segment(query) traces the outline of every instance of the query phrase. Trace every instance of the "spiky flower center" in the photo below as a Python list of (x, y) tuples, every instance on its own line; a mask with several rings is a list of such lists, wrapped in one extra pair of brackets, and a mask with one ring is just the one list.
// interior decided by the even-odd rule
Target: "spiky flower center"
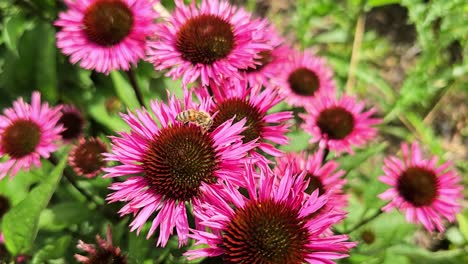
[(126, 264), (127, 262), (126, 256), (121, 255), (120, 253), (116, 252), (116, 250), (112, 248), (108, 249), (109, 248), (98, 248), (95, 253), (91, 256), (86, 264)]
[(234, 216), (226, 227), (222, 240), (222, 247), (225, 251), (224, 258), (224, 263), (276, 263), (281, 264), (288, 263), (292, 264), (299, 263), (304, 263), (304, 257), (306, 253), (306, 246), (309, 237), (307, 228), (305, 227), (306, 221), (302, 218), (300, 218), (298, 209), (292, 208), (286, 203), (281, 201), (277, 202), (272, 199), (266, 199), (258, 201), (252, 201), (236, 211)]
[(2, 219), (3, 215), (5, 215), (9, 210), (11, 205), (10, 204), (9, 200), (6, 196), (0, 195), (0, 220)]
[(353, 115), (347, 110), (341, 107), (334, 107), (323, 110), (320, 114), (317, 120), (317, 124), (320, 129), (322, 133), (327, 135), (329, 139), (334, 139), (336, 140), (343, 139), (347, 136), (352, 132), (354, 128), (355, 122)]
[(83, 142), (79, 144), (73, 154), (72, 158), (74, 162), (73, 166), (77, 167), (80, 172), (85, 175), (88, 174), (92, 174), (97, 172), (107, 164), (103, 158), (102, 153), (105, 153), (107, 150), (106, 146), (100, 141), (95, 139), (91, 139)]
[(83, 124), (83, 120), (81, 116), (78, 112), (70, 111), (71, 112), (66, 112), (62, 114), (61, 118), (59, 119), (58, 124), (62, 124), (64, 129), (61, 133), (62, 138), (65, 140), (69, 140), (78, 138), (82, 132)]
[(265, 113), (262, 113), (259, 108), (253, 105), (245, 99), (237, 98), (229, 98), (219, 103), (212, 113), (218, 112), (213, 121), (212, 130), (216, 128), (228, 120), (235, 116), (234, 122), (238, 122), (246, 117), (246, 125), (247, 129), (242, 132), (241, 135), (244, 136), (243, 142), (248, 142), (252, 140), (256, 139), (261, 136), (262, 131), (265, 124), (263, 120)]
[(417, 207), (426, 206), (431, 205), (438, 195), (438, 189), (439, 185), (438, 180), (434, 172), (424, 168), (418, 167), (409, 167), (401, 174), (398, 180), (397, 185), (397, 189), (400, 195), (408, 202)]
[(302, 67), (295, 70), (290, 74), (288, 78), (288, 82), (293, 92), (299, 95), (304, 96), (313, 96), (319, 88), (320, 84), (320, 80), (316, 73), (306, 68)]
[(133, 26), (134, 20), (132, 10), (128, 7), (126, 3), (121, 0), (97, 0), (86, 9), (83, 20), (84, 27), (83, 29), (85, 34), (90, 41), (99, 45), (107, 47), (115, 45), (121, 42), (124, 38), (128, 36)]
[(28, 155), (35, 151), (36, 148), (39, 144), (42, 132), (39, 126), (34, 122), (30, 120), (18, 119), (8, 126), (3, 132), (1, 145), (4, 152), (13, 158), (18, 159)]
[(228, 56), (235, 46), (236, 45), (234, 37), (233, 26), (224, 19), (218, 16), (209, 14), (204, 14), (189, 19), (179, 30), (176, 37), (176, 48), (182, 54), (182, 58), (195, 64), (199, 63), (209, 65)]
[(312, 194), (317, 188), (319, 191), (319, 195), (321, 195), (325, 192), (323, 184), (320, 178), (312, 174), (308, 173), (306, 176), (305, 180), (309, 180), (309, 183), (305, 191), (308, 194)]
[(162, 128), (150, 143), (147, 151), (142, 160), (145, 175), (154, 190), (161, 195), (174, 200), (187, 201), (199, 195), (202, 182), (209, 183), (214, 183), (216, 180), (214, 173), (217, 167), (216, 152), (214, 148), (214, 143), (209, 133), (203, 133), (200, 127), (190, 124), (185, 125), (181, 124), (174, 124), (173, 126)]
[(272, 51), (262, 51), (257, 54), (261, 57), (257, 59), (255, 59), (255, 61), (260, 64), (255, 64), (255, 68), (249, 68), (245, 71), (249, 73), (256, 72), (257, 72), (261, 70), (266, 66), (273, 61), (274, 58), (271, 52)]

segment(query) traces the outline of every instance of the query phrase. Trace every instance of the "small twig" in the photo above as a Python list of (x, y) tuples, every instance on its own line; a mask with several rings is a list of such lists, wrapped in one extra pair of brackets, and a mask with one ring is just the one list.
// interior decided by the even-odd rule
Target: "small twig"
[[(102, 205), (103, 204), (98, 201), (89, 193), (84, 189), (78, 185), (73, 175), (68, 169), (69, 168), (65, 168), (63, 172), (63, 174), (70, 184), (79, 192), (89, 201), (97, 205), (98, 207)], [(58, 159), (53, 155), (49, 156), (49, 160), (53, 165), (57, 165), (58, 163)]]
[(130, 68), (127, 72), (127, 74), (129, 78), (129, 80), (137, 98), (141, 106), (144, 106), (143, 96), (142, 95), (141, 90), (137, 83), (134, 71), (131, 69)]
[(434, 99), (429, 111), (426, 114), (423, 120), (424, 124), (430, 124), (433, 120), (436, 111), (441, 107), (443, 107), (442, 102), (443, 104), (443, 99), (448, 95), (455, 82), (456, 81), (452, 81), (447, 85), (446, 89), (444, 89), (439, 93), (437, 94), (436, 99)]
[(353, 232), (361, 227), (375, 219), (384, 212), (380, 209), (377, 211), (371, 216), (370, 217), (363, 220), (357, 224), (355, 226), (344, 232), (343, 233), (349, 234)]
[(345, 91), (349, 94), (353, 94), (353, 88), (355, 85), (356, 80), (355, 75), (356, 68), (359, 60), (360, 50), (365, 29), (365, 13), (361, 10), (360, 14), (357, 19), (352, 50), (350, 65), (348, 73), (347, 81)]

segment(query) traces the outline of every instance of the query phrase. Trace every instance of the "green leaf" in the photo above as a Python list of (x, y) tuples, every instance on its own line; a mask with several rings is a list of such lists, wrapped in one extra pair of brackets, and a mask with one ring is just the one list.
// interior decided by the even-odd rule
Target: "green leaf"
[(154, 242), (150, 240), (145, 239), (144, 235), (137, 236), (135, 232), (131, 232), (128, 236), (129, 236), (129, 257), (140, 260), (145, 258), (148, 254), (150, 250), (154, 250)]
[(357, 150), (355, 154), (353, 155), (349, 155), (343, 156), (337, 159), (337, 160), (341, 166), (341, 168), (345, 170), (346, 171), (350, 171), (361, 165), (368, 159), (377, 154), (382, 152), (387, 146), (387, 142), (383, 142), (377, 145), (371, 145), (371, 147), (364, 149)]
[(14, 255), (28, 251), (32, 246), (38, 231), (38, 224), (41, 211), (46, 207), (60, 180), (67, 160), (67, 156), (64, 156), (59, 163), (45, 179), (42, 183), (33, 189), (24, 200), (10, 210), (4, 217), (2, 223), (6, 247)]
[(288, 138), (290, 138), (290, 141), (289, 145), (280, 146), (280, 149), (286, 151), (290, 151), (297, 152), (303, 150), (304, 150), (310, 145), (309, 141), (310, 137), (306, 132), (299, 130), (298, 130), (287, 134)]
[(18, 55), (17, 44), (18, 40), (22, 35), (23, 34), (26, 27), (26, 23), (25, 18), (19, 15), (15, 16), (7, 17), (5, 20), (4, 25), (3, 36), (6, 46), (13, 52), (17, 55)]
[(14, 180), (6, 179), (0, 181), (0, 194), (5, 195), (9, 198), (12, 204), (14, 205), (18, 203), (24, 199), (27, 195), (29, 191), (31, 185), (38, 181), (38, 177), (35, 176), (31, 171), (27, 172), (23, 171), (19, 171), (15, 176)]
[(36, 35), (35, 44), (35, 48), (36, 56), (35, 61), (36, 65), (35, 70), (36, 86), (41, 92), (45, 99), (51, 102), (56, 102), (58, 98), (57, 79), (56, 57), (55, 30), (49, 23), (40, 23), (35, 30)]
[(112, 131), (120, 131), (124, 130), (128, 131), (129, 129), (125, 122), (118, 116), (114, 115), (110, 115), (106, 109), (105, 104), (105, 98), (99, 98), (89, 104), (88, 107), (89, 114), (99, 123)]
[(463, 213), (457, 214), (457, 219), (459, 226), (460, 231), (463, 235), (465, 239), (465, 241), (468, 241), (468, 212), (466, 211)]
[(43, 210), (40, 216), (39, 226), (41, 229), (45, 229), (53, 231), (60, 230), (75, 224), (79, 224), (92, 216), (92, 212), (86, 207), (86, 204), (79, 202), (64, 202), (47, 209)]
[(465, 240), (464, 236), (456, 226), (452, 226), (447, 229), (445, 233), (447, 239), (454, 245), (459, 246), (463, 246), (464, 242), (465, 244)]
[(37, 252), (32, 260), (32, 264), (36, 264), (45, 263), (49, 260), (53, 259), (57, 259), (63, 256), (67, 251), (71, 241), (71, 236), (64, 236), (54, 241), (55, 240), (53, 240)]
[(137, 99), (134, 91), (130, 84), (127, 81), (122, 75), (121, 73), (116, 71), (111, 71), (110, 76), (112, 80), (114, 88), (119, 98), (123, 101), (126, 106), (132, 109), (138, 108), (141, 106), (140, 105)]
[(422, 119), (417, 115), (414, 113), (409, 111), (405, 114), (408, 120), (414, 127), (418, 133), (421, 137), (422, 142), (428, 146), (429, 146), (431, 152), (437, 155), (442, 157), (445, 153), (445, 152), (440, 143), (439, 140), (434, 133), (434, 132), (430, 127), (426, 125)]
[(373, 8), (371, 7), (376, 7), (380, 6), (393, 4), (400, 3), (400, 0), (370, 0), (366, 1), (366, 7)]
[(442, 264), (454, 264), (463, 263), (461, 259), (462, 259), (465, 253), (463, 249), (446, 250), (434, 252), (431, 252), (424, 249), (412, 246), (406, 245), (400, 245), (393, 247), (389, 250), (394, 254), (406, 256), (412, 260), (412, 263)]

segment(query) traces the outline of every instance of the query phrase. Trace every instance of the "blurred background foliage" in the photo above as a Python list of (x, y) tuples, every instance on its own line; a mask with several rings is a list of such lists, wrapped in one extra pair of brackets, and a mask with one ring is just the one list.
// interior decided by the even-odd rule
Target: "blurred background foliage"
[[(268, 17), (295, 48), (312, 50), (325, 58), (335, 71), (335, 79), (341, 92), (355, 95), (366, 101), (367, 105), (376, 107), (384, 121), (380, 128), (380, 137), (375, 143), (351, 156), (345, 156), (338, 159), (347, 174), (350, 197), (349, 217), (335, 229), (338, 233), (348, 230), (380, 208), (384, 203), (375, 197), (386, 188), (378, 180), (384, 155), (398, 154), (400, 141), (421, 140), (428, 154), (438, 155), (442, 161), (451, 160), (461, 175), (466, 186), (468, 182), (468, 62), (468, 2), (464, 0), (296, 0), (238, 0), (230, 2), (245, 6), (257, 16)], [(70, 64), (55, 46), (55, 34), (57, 29), (52, 23), (65, 7), (61, 0), (2, 0), (0, 6), (0, 108), (8, 107), (19, 96), (29, 97), (32, 90), (39, 90), (50, 103), (73, 103), (85, 113), (88, 122), (86, 129), (87, 135), (104, 138), (119, 131), (128, 129), (117, 113), (127, 108), (134, 109), (138, 104), (126, 72), (113, 72), (108, 76), (85, 70)], [(120, 219), (116, 213), (121, 205), (105, 205), (104, 198), (111, 180), (99, 178), (91, 180), (78, 179), (77, 184), (91, 194), (93, 203), (65, 181), (56, 182), (65, 165), (63, 160), (60, 167), (47, 164), (29, 173), (21, 173), (12, 181), (6, 180), (0, 181), (0, 192), (9, 198), (17, 214), (2, 222), (3, 231), (11, 224), (28, 226), (25, 221), (33, 221), (36, 225), (17, 231), (24, 237), (8, 245), (11, 252), (29, 254), (31, 263), (74, 263), (73, 256), (78, 238), (93, 244), (95, 233), (104, 234), (108, 224), (112, 225), (115, 243), (128, 253), (131, 263), (187, 263), (181, 255), (186, 248), (178, 249), (176, 240), (171, 240), (165, 249), (155, 248), (155, 238), (145, 239), (145, 229), (139, 237), (128, 231), (129, 217)], [(445, 234), (429, 234), (417, 226), (408, 224), (399, 212), (386, 214), (352, 232), (351, 238), (361, 243), (343, 263), (468, 263), (468, 214), (466, 198), (463, 212), (457, 218), (457, 223), (450, 226)], [(136, 69), (136, 80), (142, 89), (146, 104), (151, 99), (166, 99), (166, 89), (181, 93), (180, 82), (164, 77), (162, 72), (155, 72), (150, 64), (141, 62)], [(289, 134), (292, 143), (282, 149), (289, 151), (298, 151), (310, 148), (307, 142), (309, 136), (297, 127)], [(163, 6), (170, 11), (175, 6), (172, 0), (162, 0)], [(286, 104), (281, 104), (273, 110), (289, 108)], [(202, 263), (217, 263), (214, 259)]]

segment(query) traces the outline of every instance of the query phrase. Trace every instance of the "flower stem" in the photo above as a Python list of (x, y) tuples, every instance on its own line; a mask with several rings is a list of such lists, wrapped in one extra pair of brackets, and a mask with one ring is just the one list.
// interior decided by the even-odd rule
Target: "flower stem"
[(131, 68), (127, 71), (126, 71), (131, 85), (139, 102), (141, 106), (144, 106), (143, 96), (142, 95), (141, 90), (137, 83), (134, 71)]
[(344, 232), (343, 233), (349, 234), (353, 232), (363, 226), (377, 218), (377, 217), (383, 213), (384, 212), (380, 209), (374, 213), (374, 214), (367, 218), (362, 220), (357, 224), (355, 226)]
[[(356, 70), (359, 60), (360, 50), (365, 30), (365, 14), (363, 10), (363, 5), (361, 5), (358, 18), (356, 22), (353, 44), (351, 57), (347, 80), (345, 88), (346, 93), (351, 94), (353, 93), (353, 87), (355, 86), (356, 78), (355, 74)], [(364, 4), (367, 1), (363, 1)]]
[[(94, 198), (92, 194), (89, 193), (84, 189), (78, 185), (75, 179), (73, 174), (70, 171), (68, 167), (63, 171), (63, 174), (70, 184), (79, 192), (89, 201), (97, 205), (97, 206), (101, 206), (103, 204)], [(53, 165), (57, 165), (58, 163), (58, 159), (53, 155), (49, 156), (49, 160)]]

